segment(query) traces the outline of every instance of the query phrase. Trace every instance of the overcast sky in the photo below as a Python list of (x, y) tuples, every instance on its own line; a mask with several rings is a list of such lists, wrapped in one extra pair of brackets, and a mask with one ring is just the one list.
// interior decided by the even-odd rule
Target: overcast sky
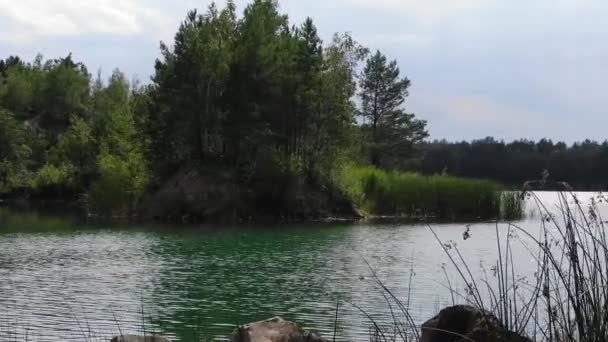
[[(348, 31), (361, 43), (373, 50), (379, 49), (398, 61), (402, 71), (413, 83), (406, 109), (427, 120), (432, 138), (454, 140), (479, 138), (489, 136), (509, 140), (517, 138), (536, 139), (546, 137), (570, 142), (587, 138), (602, 140), (608, 138), (608, 97), (606, 84), (608, 76), (608, 0), (281, 0), (281, 9), (290, 16), (292, 23), (300, 23), (307, 15), (314, 19), (323, 38), (327, 41), (334, 32)], [(107, 74), (116, 67), (145, 81), (151, 76), (160, 40), (171, 42), (175, 31), (189, 8), (207, 8), (209, 0), (0, 0), (0, 56), (16, 54), (30, 60), (39, 52), (50, 59), (71, 53), (93, 71), (100, 68)], [(237, 1), (240, 12), (248, 1)]]

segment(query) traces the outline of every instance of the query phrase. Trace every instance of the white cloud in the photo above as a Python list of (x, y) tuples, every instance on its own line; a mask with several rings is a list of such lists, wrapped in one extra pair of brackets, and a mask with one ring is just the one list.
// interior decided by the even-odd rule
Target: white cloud
[(72, 36), (84, 34), (138, 34), (149, 28), (157, 29), (163, 26), (164, 22), (163, 17), (158, 9), (152, 9), (148, 7), (140, 0), (77, 0), (0, 0), (0, 20), (10, 23), (0, 39), (13, 42), (29, 38), (33, 39), (42, 36)]

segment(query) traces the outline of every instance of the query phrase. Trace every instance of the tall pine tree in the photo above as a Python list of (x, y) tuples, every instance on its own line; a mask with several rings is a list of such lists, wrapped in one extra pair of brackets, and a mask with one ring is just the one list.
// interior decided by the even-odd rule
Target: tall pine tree
[(412, 83), (406, 78), (401, 78), (399, 69), (396, 61), (388, 62), (385, 55), (378, 51), (367, 60), (360, 83), (361, 108), (359, 115), (364, 119), (364, 127), (368, 134), (365, 146), (369, 154), (371, 164), (378, 167), (396, 167), (402, 160), (410, 155), (414, 146), (428, 136), (425, 121), (417, 119), (414, 114), (406, 113), (403, 108), (405, 100), (409, 94), (408, 89)]

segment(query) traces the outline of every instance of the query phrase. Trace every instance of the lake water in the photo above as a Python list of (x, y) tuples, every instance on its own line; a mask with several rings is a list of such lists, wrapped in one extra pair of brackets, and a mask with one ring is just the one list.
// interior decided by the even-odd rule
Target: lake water
[[(179, 341), (191, 341), (201, 338), (224, 340), (237, 325), (279, 315), (332, 337), (336, 326), (339, 341), (368, 341), (370, 332), (370, 321), (350, 303), (357, 305), (378, 321), (388, 324), (392, 321), (383, 295), (370, 276), (369, 263), (385, 283), (400, 298), (409, 299), (410, 311), (419, 324), (452, 302), (442, 264), (454, 289), (465, 289), (427, 224), (343, 224), (252, 227), (248, 226), (132, 226), (87, 224), (68, 216), (18, 212), (0, 208), (0, 340), (59, 341), (106, 341), (115, 334), (160, 332)], [(496, 223), (476, 223), (471, 226), (469, 239), (463, 241), (464, 223), (431, 224), (442, 241), (454, 240), (476, 276), (488, 271), (497, 259)], [(525, 249), (525, 243), (513, 243), (517, 275), (531, 276), (537, 264)], [(541, 219), (530, 204), (528, 219), (516, 223), (533, 234), (538, 234)], [(558, 196), (551, 193), (539, 193), (539, 197), (550, 207)], [(499, 224), (499, 233), (504, 238), (508, 226)], [(584, 203), (594, 194), (578, 194)], [(338, 304), (338, 321), (334, 323)]]

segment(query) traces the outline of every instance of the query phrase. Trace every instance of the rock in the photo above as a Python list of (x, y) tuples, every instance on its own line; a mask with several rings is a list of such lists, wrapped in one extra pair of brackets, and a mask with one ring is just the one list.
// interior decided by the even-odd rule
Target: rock
[(236, 221), (236, 209), (240, 206), (239, 199), (242, 195), (235, 183), (231, 173), (223, 170), (213, 169), (203, 169), (194, 165), (189, 165), (181, 168), (169, 179), (161, 185), (159, 189), (145, 200), (141, 214), (144, 219), (153, 219), (168, 222), (187, 222), (191, 223), (208, 222), (220, 223)]
[(181, 167), (176, 173), (145, 199), (139, 216), (146, 220), (153, 220), (165, 222), (196, 223), (205, 223), (270, 222), (302, 222), (341, 219), (355, 221), (362, 218), (348, 199), (336, 189), (310, 184), (301, 177), (288, 184), (286, 189), (275, 191), (275, 184), (267, 184), (268, 179), (255, 179), (244, 182), (237, 172), (225, 168), (209, 166), (198, 166), (194, 164)]
[(164, 337), (158, 336), (145, 336), (147, 337), (132, 335), (123, 335), (121, 336), (116, 336), (109, 341), (112, 342), (171, 342), (170, 340)]
[(438, 315), (424, 323), (422, 327), (420, 342), (467, 342), (471, 341), (480, 342), (532, 342), (529, 338), (520, 335), (514, 332), (505, 329), (494, 315), (483, 311), (471, 306), (460, 305), (447, 308), (441, 311)]
[(239, 327), (233, 334), (230, 342), (327, 342), (327, 340), (315, 333), (302, 330), (297, 324), (283, 319), (279, 317), (276, 317), (268, 320), (252, 323)]

